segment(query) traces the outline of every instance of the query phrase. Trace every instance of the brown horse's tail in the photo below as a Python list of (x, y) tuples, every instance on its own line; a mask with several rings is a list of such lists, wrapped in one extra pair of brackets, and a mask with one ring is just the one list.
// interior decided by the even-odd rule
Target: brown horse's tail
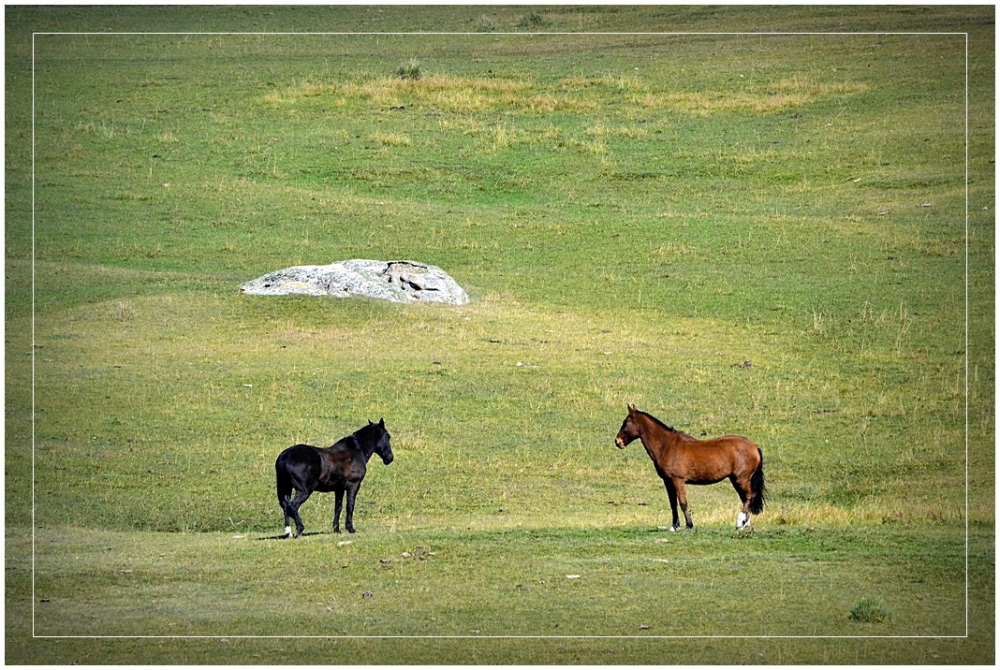
[(763, 457), (762, 452), (758, 446), (758, 453), (760, 457), (759, 463), (751, 478), (751, 487), (753, 495), (750, 506), (750, 512), (753, 514), (760, 514), (764, 508), (766, 491), (764, 474), (763, 469)]

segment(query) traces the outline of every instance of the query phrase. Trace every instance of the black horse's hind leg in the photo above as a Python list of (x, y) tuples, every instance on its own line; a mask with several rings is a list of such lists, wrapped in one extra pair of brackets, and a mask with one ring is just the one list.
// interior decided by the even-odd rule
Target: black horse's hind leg
[(680, 525), (677, 507), (677, 492), (673, 483), (670, 479), (664, 478), (664, 482), (666, 487), (672, 514), (672, 518), (671, 531), (676, 530)]
[(304, 525), (298, 511), (300, 507), (311, 495), (311, 491), (296, 491), (295, 497), (288, 501), (286, 507), (286, 517), (289, 513), (293, 518), (296, 525), (296, 532), (292, 537), (297, 537), (302, 535), (304, 531)]
[(335, 502), (333, 522), (333, 529), (336, 534), (341, 532), (339, 524), (344, 496), (344, 489), (337, 489), (335, 492)]
[(288, 472), (282, 467), (280, 461), (276, 464), (277, 480), (277, 495), (280, 507), (283, 512), (286, 536), (291, 536), (290, 521), (290, 515), (288, 506), (291, 496), (294, 492)]
[(285, 528), (285, 533), (286, 537), (291, 536), (290, 521), (290, 515), (288, 509), (288, 504), (290, 500), (288, 496), (279, 499), (280, 506), (283, 512)]

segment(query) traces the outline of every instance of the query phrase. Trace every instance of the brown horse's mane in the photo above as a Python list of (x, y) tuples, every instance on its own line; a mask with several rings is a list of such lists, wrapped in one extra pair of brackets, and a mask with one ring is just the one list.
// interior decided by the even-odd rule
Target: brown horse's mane
[(660, 427), (664, 429), (669, 432), (681, 435), (687, 435), (687, 434), (663, 423), (663, 422), (654, 416), (642, 410), (637, 410), (642, 414), (647, 417)]

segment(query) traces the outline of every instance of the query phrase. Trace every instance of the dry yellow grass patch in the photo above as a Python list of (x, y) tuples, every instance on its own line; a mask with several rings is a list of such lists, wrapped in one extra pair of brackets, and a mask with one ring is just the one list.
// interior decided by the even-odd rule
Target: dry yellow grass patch
[[(579, 77), (564, 79), (549, 87), (538, 86), (533, 82), (499, 78), (432, 75), (416, 80), (387, 77), (361, 83), (322, 85), (303, 83), (282, 92), (273, 92), (264, 97), (265, 102), (289, 104), (301, 99), (327, 95), (340, 104), (359, 99), (380, 106), (421, 104), (456, 113), (487, 112), (503, 108), (515, 110), (549, 113), (556, 111), (591, 112), (602, 108), (602, 91), (629, 95), (632, 102), (648, 109), (671, 109), (698, 114), (740, 109), (762, 112), (773, 111), (814, 102), (825, 97), (857, 93), (867, 89), (866, 85), (849, 82), (817, 82), (795, 78), (782, 80), (771, 86), (748, 91), (656, 92), (638, 78), (613, 75), (590, 78)], [(631, 137), (645, 134), (644, 129), (610, 129), (613, 135)]]
[(412, 139), (407, 135), (399, 133), (387, 133), (377, 132), (372, 135), (372, 139), (377, 142), (386, 147), (412, 146)]
[[(560, 111), (586, 112), (600, 108), (600, 103), (589, 93), (582, 95), (578, 86), (576, 95), (567, 94), (567, 86), (558, 85), (552, 90), (543, 89), (528, 81), (482, 77), (432, 75), (416, 80), (386, 77), (363, 82), (328, 84), (300, 83), (284, 89), (267, 93), (261, 99), (265, 104), (289, 106), (310, 98), (324, 97), (334, 105), (340, 107), (352, 102), (362, 102), (381, 107), (416, 105), (428, 106), (455, 113), (478, 113), (504, 109), (545, 113)], [(629, 85), (624, 90), (634, 90)]]
[(645, 128), (628, 126), (609, 127), (602, 124), (598, 124), (587, 128), (584, 132), (589, 137), (600, 138), (611, 137), (615, 138), (632, 139), (647, 137), (650, 133)]
[(432, 75), (416, 80), (393, 78), (383, 78), (363, 83), (352, 83), (335, 87), (333, 94), (347, 98), (366, 101), (377, 105), (388, 106), (408, 104), (424, 104), (455, 112), (473, 112), (486, 111), (501, 106), (525, 106), (526, 102), (531, 100), (532, 83), (498, 79)]
[(605, 75), (600, 77), (573, 77), (564, 79), (559, 82), (558, 87), (563, 90), (568, 90), (594, 88), (609, 88), (614, 90), (635, 92), (646, 91), (648, 87), (637, 78), (620, 75)]

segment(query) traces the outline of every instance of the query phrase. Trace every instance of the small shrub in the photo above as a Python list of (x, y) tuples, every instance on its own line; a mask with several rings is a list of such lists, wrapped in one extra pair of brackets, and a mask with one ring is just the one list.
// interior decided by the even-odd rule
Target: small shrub
[(115, 306), (114, 314), (114, 318), (119, 321), (128, 321), (135, 318), (135, 310), (131, 302), (124, 301), (118, 301)]
[(891, 618), (892, 614), (879, 600), (871, 597), (864, 597), (855, 607), (850, 610), (850, 620), (868, 623), (880, 623)]
[(499, 30), (499, 26), (493, 18), (487, 15), (481, 15), (476, 22), (476, 32), (495, 32)]
[(421, 63), (415, 59), (410, 59), (407, 63), (398, 67), (396, 71), (397, 78), (415, 81), (420, 79), (421, 75)]
[(522, 29), (537, 28), (548, 24), (548, 19), (542, 15), (536, 12), (531, 12), (520, 19), (516, 26)]

